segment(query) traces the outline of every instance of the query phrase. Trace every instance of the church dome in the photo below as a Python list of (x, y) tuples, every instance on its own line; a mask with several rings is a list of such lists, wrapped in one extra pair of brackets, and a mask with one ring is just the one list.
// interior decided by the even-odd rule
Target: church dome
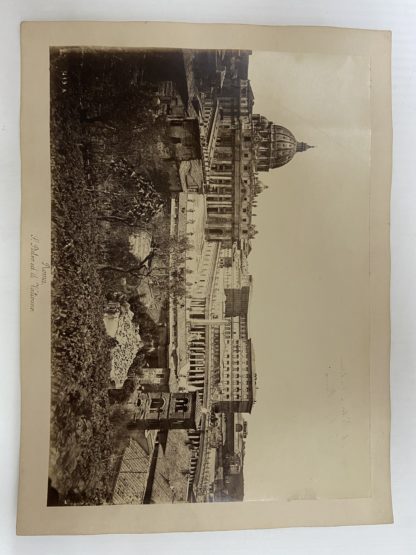
[(258, 171), (268, 171), (274, 168), (280, 167), (291, 161), (297, 152), (302, 152), (312, 147), (303, 142), (298, 142), (292, 132), (285, 127), (271, 122), (264, 117), (256, 115), (253, 118), (254, 127), (257, 138), (258, 149), (257, 150), (257, 167)]
[(271, 127), (271, 139), (270, 162), (270, 168), (280, 167), (292, 160), (297, 151), (297, 140), (291, 131), (284, 127), (279, 125), (273, 124)]

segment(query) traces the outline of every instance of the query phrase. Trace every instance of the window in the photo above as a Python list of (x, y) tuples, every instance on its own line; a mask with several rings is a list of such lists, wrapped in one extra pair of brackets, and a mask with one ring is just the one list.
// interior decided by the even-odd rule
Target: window
[(182, 412), (184, 413), (188, 411), (188, 408), (189, 398), (177, 398), (175, 402), (175, 412)]
[(165, 403), (165, 399), (161, 397), (154, 397), (151, 399), (150, 410), (153, 411), (160, 411), (163, 407)]

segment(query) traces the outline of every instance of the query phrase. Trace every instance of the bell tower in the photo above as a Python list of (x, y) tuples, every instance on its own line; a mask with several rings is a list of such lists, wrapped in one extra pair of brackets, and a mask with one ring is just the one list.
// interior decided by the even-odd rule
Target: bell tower
[(133, 395), (129, 403), (130, 409), (130, 421), (128, 424), (128, 429), (156, 429), (160, 430), (179, 429), (195, 429), (198, 427), (201, 415), (201, 407), (198, 392), (153, 392), (145, 393), (136, 391)]

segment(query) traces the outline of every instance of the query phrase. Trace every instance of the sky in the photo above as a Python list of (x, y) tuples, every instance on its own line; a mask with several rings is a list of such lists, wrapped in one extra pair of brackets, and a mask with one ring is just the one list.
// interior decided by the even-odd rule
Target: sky
[(254, 52), (250, 58), (249, 74), (255, 98), (254, 111), (290, 129), (298, 140), (317, 147), (298, 154), (285, 166), (259, 175), (268, 188), (259, 197), (254, 222), (259, 232), (254, 241), (248, 263), (254, 284), (249, 316), (251, 335), (254, 343), (258, 386), (257, 401), (249, 418), (244, 471), (246, 500), (274, 498), (291, 499), (313, 499), (369, 495), (370, 481), (369, 438), (369, 190), (371, 135), (370, 131), (369, 62), (368, 58), (332, 55)]

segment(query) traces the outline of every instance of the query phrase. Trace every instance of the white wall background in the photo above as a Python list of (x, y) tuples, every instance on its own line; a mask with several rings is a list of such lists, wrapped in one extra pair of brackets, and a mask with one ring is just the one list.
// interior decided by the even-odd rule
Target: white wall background
[[(416, 142), (416, 2), (411, 0), (214, 0), (48, 0), (0, 0), (0, 196), (0, 248), (1, 336), (0, 469), (0, 554), (57, 555), (96, 553), (104, 555), (126, 551), (144, 553), (170, 551), (170, 553), (241, 553), (331, 555), (412, 555), (416, 553), (416, 373), (416, 189), (414, 149)], [(18, 318), (20, 193), (19, 126), (19, 25), (22, 20), (154, 20), (336, 26), (393, 30), (394, 163), (391, 214), (392, 276), (392, 352), (391, 369), (392, 419), (392, 475), (395, 524), (387, 526), (281, 530), (171, 535), (16, 538), (15, 533), (19, 437), (19, 389)]]

